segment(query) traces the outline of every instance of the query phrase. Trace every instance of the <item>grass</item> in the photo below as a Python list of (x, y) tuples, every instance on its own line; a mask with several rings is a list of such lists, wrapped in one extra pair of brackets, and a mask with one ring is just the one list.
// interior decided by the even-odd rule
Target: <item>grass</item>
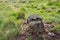
[[(29, 15), (30, 16), (32, 14), (38, 14), (43, 17), (43, 19), (44, 21), (49, 23), (54, 22), (58, 23), (60, 25), (60, 0), (15, 0), (17, 1), (13, 0), (0, 0), (0, 40), (6, 40), (4, 39), (8, 40), (8, 38), (11, 38), (13, 36), (17, 36), (18, 33), (19, 35), (20, 29), (19, 28), (21, 27), (17, 26), (18, 24), (22, 23), (21, 16), (22, 13), (25, 14), (25, 18), (27, 19)], [(7, 35), (5, 35), (5, 34), (7, 30), (9, 30)], [(60, 26), (57, 26), (56, 24), (57, 27), (60, 27)], [(56, 29), (55, 27), (54, 29)], [(58, 29), (59, 29), (60, 28), (58, 28)]]

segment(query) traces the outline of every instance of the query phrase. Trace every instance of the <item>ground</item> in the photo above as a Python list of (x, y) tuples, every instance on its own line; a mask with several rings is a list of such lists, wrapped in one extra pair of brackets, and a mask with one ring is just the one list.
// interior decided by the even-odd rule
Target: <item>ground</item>
[(29, 15), (30, 16), (32, 14), (38, 14), (43, 17), (43, 21), (47, 23), (53, 23), (55, 27), (53, 28), (56, 32), (57, 30), (60, 31), (60, 0), (0, 0), (0, 40), (7, 40), (11, 38), (12, 37), (16, 36), (20, 34), (20, 28), (19, 24), (20, 24), (24, 21), (20, 18), (24, 15), (21, 16), (22, 13), (25, 14), (25, 19), (27, 19)]

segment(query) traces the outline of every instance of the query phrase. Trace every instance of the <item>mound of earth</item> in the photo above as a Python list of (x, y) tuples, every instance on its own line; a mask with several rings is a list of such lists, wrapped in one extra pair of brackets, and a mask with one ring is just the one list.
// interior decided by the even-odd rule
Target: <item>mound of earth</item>
[(56, 32), (55, 32), (51, 29), (55, 26), (51, 23), (51, 24), (44, 23), (41, 16), (40, 16), (36, 14), (32, 14), (34, 15), (30, 15), (26, 21), (25, 23), (21, 24), (21, 34), (15, 38), (17, 39), (15, 40), (28, 40), (28, 37), (31, 36), (32, 38), (32, 40), (60, 40), (60, 33)]

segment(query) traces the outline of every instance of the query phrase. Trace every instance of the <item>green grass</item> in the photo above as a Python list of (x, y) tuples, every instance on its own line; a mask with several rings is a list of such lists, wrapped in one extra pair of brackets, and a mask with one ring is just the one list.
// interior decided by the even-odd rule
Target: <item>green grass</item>
[[(20, 33), (20, 29), (18, 28), (21, 28), (17, 25), (23, 22), (22, 21), (20, 18), (22, 13), (26, 15), (25, 16), (26, 20), (28, 17), (29, 16), (33, 14), (38, 14), (43, 17), (43, 19), (44, 21), (49, 23), (54, 22), (58, 23), (60, 25), (60, 0), (19, 0), (13, 1), (15, 0), (8, 0), (10, 1), (6, 0), (0, 0), (0, 40), (6, 40), (4, 39), (8, 40), (8, 38), (11, 38), (13, 36), (18, 36), (16, 35)], [(7, 35), (5, 35), (5, 34), (8, 29), (9, 31)], [(56, 26), (59, 27), (60, 27), (60, 26)], [(55, 27), (54, 29), (56, 29)], [(18, 17), (19, 17), (19, 18), (18, 19)], [(58, 28), (58, 29), (59, 29), (60, 28)]]

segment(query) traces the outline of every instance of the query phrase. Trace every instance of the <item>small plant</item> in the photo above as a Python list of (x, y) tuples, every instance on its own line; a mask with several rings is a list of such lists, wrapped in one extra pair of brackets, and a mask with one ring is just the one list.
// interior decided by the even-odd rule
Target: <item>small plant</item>
[(28, 40), (33, 40), (31, 35), (30, 37), (29, 35)]
[(55, 25), (57, 26), (53, 27), (53, 30), (56, 32), (60, 32), (60, 25)]

